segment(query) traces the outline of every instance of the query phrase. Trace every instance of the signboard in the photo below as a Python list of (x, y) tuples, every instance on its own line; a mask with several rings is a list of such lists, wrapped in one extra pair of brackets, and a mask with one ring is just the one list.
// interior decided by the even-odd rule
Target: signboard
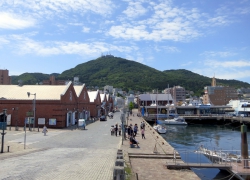
[(45, 123), (45, 118), (38, 118), (38, 125), (44, 125)]
[(56, 125), (56, 119), (49, 119), (49, 125)]
[(32, 117), (33, 115), (33, 111), (28, 111), (30, 112), (26, 112), (26, 116), (28, 117)]
[(86, 125), (85, 119), (79, 119), (78, 122), (78, 127), (81, 128), (85, 129)]
[(27, 117), (25, 118), (26, 124), (33, 124), (34, 122), (34, 117)]
[(7, 116), (7, 125), (9, 125), (10, 127), (11, 123), (11, 114), (10, 114), (8, 115)]

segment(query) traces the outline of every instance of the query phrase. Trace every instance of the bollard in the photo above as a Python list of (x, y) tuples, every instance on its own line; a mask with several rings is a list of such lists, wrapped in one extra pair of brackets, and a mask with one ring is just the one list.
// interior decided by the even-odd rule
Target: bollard
[(117, 159), (123, 159), (123, 156), (121, 155), (117, 155)]
[(115, 163), (115, 166), (124, 166), (124, 162), (123, 159), (117, 159)]
[(8, 153), (9, 151), (10, 145), (9, 147), (8, 145)]
[(114, 180), (119, 180), (117, 179), (121, 180), (125, 180), (125, 172), (124, 167), (119, 166), (115, 166), (113, 174), (114, 179), (113, 177)]

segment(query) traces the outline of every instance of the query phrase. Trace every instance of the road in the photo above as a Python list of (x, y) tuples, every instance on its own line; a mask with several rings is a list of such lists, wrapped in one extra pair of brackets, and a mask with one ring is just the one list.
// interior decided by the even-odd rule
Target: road
[[(23, 153), (15, 153), (15, 148), (11, 146), (10, 148), (10, 152), (7, 152), (6, 147), (4, 153), (0, 154), (0, 179), (9, 180), (17, 179), (32, 180), (53, 180), (57, 179), (61, 180), (72, 179), (76, 180), (80, 179), (101, 180), (111, 180), (113, 175), (113, 170), (116, 158), (117, 151), (121, 144), (121, 137), (111, 136), (110, 133), (110, 127), (116, 123), (120, 124), (120, 112), (116, 112), (113, 119), (107, 119), (107, 121), (97, 121), (88, 125), (85, 130), (55, 129), (49, 129), (47, 136), (44, 136), (42, 132), (32, 131), (26, 133), (26, 149), (21, 152)], [(5, 138), (5, 143), (19, 144), (19, 146), (24, 147), (24, 131), (14, 131), (13, 127), (11, 132), (8, 129)]]

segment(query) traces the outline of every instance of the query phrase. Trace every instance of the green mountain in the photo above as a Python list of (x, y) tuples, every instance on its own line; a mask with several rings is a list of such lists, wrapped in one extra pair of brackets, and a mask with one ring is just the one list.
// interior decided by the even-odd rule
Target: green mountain
[[(87, 62), (80, 64), (75, 67), (65, 71), (60, 74), (54, 74), (57, 80), (73, 80), (73, 76), (74, 77), (78, 76), (80, 81), (84, 83), (88, 86), (95, 86), (102, 87), (106, 85), (111, 85), (115, 87), (121, 88), (126, 91), (130, 90), (134, 90), (143, 92), (146, 91), (150, 91), (154, 89), (162, 90), (168, 87), (171, 87), (179, 85), (186, 88), (186, 90), (194, 91), (197, 96), (203, 93), (204, 86), (208, 86), (211, 85), (211, 78), (205, 77), (187, 70), (182, 69), (178, 70), (170, 70), (160, 71), (137, 62), (128, 60), (121, 58), (108, 55)], [(25, 73), (19, 76), (12, 77), (12, 84), (18, 84), (18, 80), (22, 80), (24, 84), (35, 84), (41, 82), (48, 79), (50, 75), (46, 74), (38, 73)], [(216, 79), (218, 84), (237, 88), (244, 87), (250, 87), (250, 84), (243, 82), (235, 80), (228, 80)]]

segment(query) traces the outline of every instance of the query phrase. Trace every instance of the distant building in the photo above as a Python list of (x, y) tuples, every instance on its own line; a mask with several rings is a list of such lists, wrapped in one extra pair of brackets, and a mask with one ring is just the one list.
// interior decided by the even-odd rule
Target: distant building
[(203, 104), (208, 105), (225, 105), (231, 100), (237, 100), (238, 98), (237, 92), (236, 89), (231, 87), (217, 86), (216, 85), (216, 81), (214, 77), (213, 76), (212, 82), (211, 84), (216, 86), (213, 86), (208, 86), (204, 87), (204, 92), (205, 94), (203, 96)]
[(250, 88), (241, 88), (237, 90), (239, 97), (241, 97), (241, 99), (250, 100)]
[(175, 86), (172, 88), (166, 88), (164, 91), (165, 94), (170, 93), (173, 99), (173, 103), (176, 104), (182, 102), (182, 103), (185, 102), (186, 96), (186, 92), (185, 88), (184, 88), (180, 86)]
[(113, 93), (113, 86), (106, 85), (105, 87), (104, 85), (104, 92)]
[(50, 79), (48, 80), (43, 80), (43, 83), (41, 84), (46, 85), (63, 85), (68, 84), (66, 81), (62, 80), (55, 80), (55, 76), (50, 76)]
[(127, 96), (125, 101), (125, 105), (129, 105), (131, 101), (133, 104), (135, 100), (134, 101), (135, 97), (133, 94), (130, 94), (130, 96)]
[(7, 70), (0, 70), (0, 85), (10, 85), (11, 83), (11, 77), (9, 75), (9, 71)]

